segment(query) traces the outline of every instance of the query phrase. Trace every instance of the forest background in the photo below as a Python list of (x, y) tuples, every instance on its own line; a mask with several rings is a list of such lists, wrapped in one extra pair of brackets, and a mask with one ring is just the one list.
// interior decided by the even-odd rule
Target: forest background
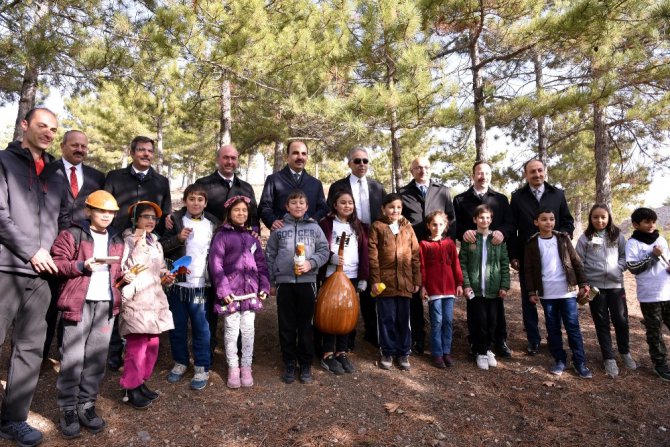
[[(0, 100), (15, 123), (0, 136), (1, 144), (22, 136), (17, 124), (27, 111), (55, 93), (63, 102), (60, 131), (77, 128), (89, 135), (89, 163), (105, 172), (128, 164), (128, 142), (136, 135), (152, 135), (158, 144), (154, 168), (172, 179), (175, 188), (213, 171), (215, 149), (232, 141), (240, 151), (243, 178), (253, 156), (267, 162), (268, 171), (282, 168), (285, 142), (297, 137), (310, 143), (309, 170), (327, 184), (347, 174), (344, 156), (354, 145), (369, 147), (373, 174), (391, 191), (409, 181), (408, 164), (415, 155), (429, 153), (438, 174), (447, 185), (466, 187), (474, 160), (491, 160), (494, 168), (493, 184), (508, 192), (521, 184), (521, 165), (534, 156), (548, 163), (551, 181), (567, 189), (570, 206), (579, 223), (594, 201), (611, 204), (619, 221), (648, 193), (652, 178), (663, 178), (670, 169), (670, 0), (497, 0), (230, 0), (144, 0), (6, 0), (0, 4)], [(263, 183), (265, 168), (259, 178), (246, 178), (253, 183)]]

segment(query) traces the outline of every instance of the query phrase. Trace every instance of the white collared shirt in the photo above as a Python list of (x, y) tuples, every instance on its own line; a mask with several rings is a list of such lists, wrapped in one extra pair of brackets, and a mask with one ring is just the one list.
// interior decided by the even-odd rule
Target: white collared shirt
[(70, 183), (71, 167), (75, 167), (75, 171), (77, 179), (77, 184), (80, 191), (83, 185), (84, 179), (83, 172), (82, 163), (77, 164), (79, 165), (74, 165), (64, 159), (62, 159), (66, 174), (68, 183), (69, 185)]
[(230, 181), (231, 182), (231, 186), (234, 181), (234, 174), (233, 176), (229, 178), (224, 176), (221, 172), (217, 170), (217, 173), (222, 179), (226, 181)]
[(142, 173), (143, 174), (146, 176), (148, 174), (149, 170), (149, 169), (142, 171), (137, 170), (134, 166), (131, 165), (132, 170), (134, 174)]

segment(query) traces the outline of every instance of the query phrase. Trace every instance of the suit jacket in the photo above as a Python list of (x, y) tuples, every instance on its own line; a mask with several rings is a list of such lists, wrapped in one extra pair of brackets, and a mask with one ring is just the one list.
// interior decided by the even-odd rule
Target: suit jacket
[(61, 214), (58, 221), (59, 231), (69, 228), (75, 222), (80, 222), (87, 219), (84, 212), (85, 202), (89, 194), (97, 190), (103, 189), (105, 181), (105, 174), (94, 168), (82, 164), (83, 178), (83, 184), (79, 187), (79, 192), (76, 198), (73, 195), (70, 186), (70, 173), (66, 172), (64, 164), (62, 159), (59, 159), (44, 168), (52, 171), (57, 175), (62, 177), (66, 186), (67, 200), (67, 206), (69, 210), (68, 218)]
[(155, 229), (160, 236), (164, 230), (164, 219), (172, 210), (169, 180), (152, 169), (151, 167), (142, 182), (134, 175), (131, 164), (125, 168), (110, 171), (105, 180), (104, 189), (112, 194), (116, 199), (120, 209), (112, 225), (120, 232), (131, 226), (128, 210), (131, 205), (142, 200), (154, 202), (161, 208), (163, 215)]
[(322, 183), (320, 181), (303, 170), (300, 177), (300, 181), (296, 183), (287, 164), (282, 170), (272, 174), (267, 177), (265, 183), (259, 205), (259, 211), (261, 219), (266, 227), (270, 228), (275, 220), (282, 219), (286, 213), (286, 199), (292, 191), (298, 189), (303, 191), (307, 197), (308, 205), (308, 209), (305, 215), (305, 220), (311, 218), (318, 222), (322, 218), (327, 214), (329, 210), (326, 201)]
[[(381, 213), (381, 205), (385, 192), (383, 185), (379, 182), (366, 176), (369, 194), (369, 199), (371, 222), (372, 223), (380, 217)], [(352, 191), (350, 181), (351, 174), (344, 178), (336, 181), (330, 186), (328, 194), (327, 202), (330, 208), (335, 194), (335, 193), (341, 190), (347, 190), (350, 194)], [(360, 212), (358, 212), (358, 216), (360, 219)], [(357, 210), (359, 205), (357, 203)]]
[(213, 215), (220, 221), (224, 221), (224, 203), (230, 198), (239, 195), (250, 198), (249, 209), (249, 215), (252, 227), (259, 228), (259, 221), (257, 205), (253, 188), (250, 184), (240, 179), (235, 174), (230, 190), (225, 184), (223, 179), (219, 174), (217, 170), (213, 173), (203, 178), (197, 179), (195, 183), (200, 184), (206, 188), (208, 197), (207, 205), (205, 210)]
[(571, 239), (574, 231), (574, 219), (569, 210), (564, 191), (545, 182), (544, 191), (539, 204), (528, 183), (513, 193), (510, 204), (514, 225), (516, 229), (516, 240), (512, 247), (510, 259), (523, 259), (526, 243), (538, 230), (533, 222), (537, 211), (541, 208), (547, 208), (553, 210), (555, 217), (555, 231), (566, 233)]
[(463, 234), (468, 230), (476, 230), (477, 227), (473, 219), (475, 207), (486, 203), (493, 211), (493, 218), (490, 228), (491, 232), (497, 230), (502, 232), (505, 238), (505, 242), (509, 242), (513, 237), (515, 233), (515, 228), (508, 199), (506, 196), (496, 191), (489, 187), (487, 191), (480, 200), (473, 187), (464, 192), (455, 196), (453, 203), (456, 221), (456, 238), (462, 241)]
[(447, 215), (449, 223), (449, 229), (447, 233), (450, 237), (454, 238), (455, 232), (455, 215), (452, 201), (449, 190), (446, 186), (431, 180), (429, 184), (425, 200), (422, 196), (420, 191), (414, 179), (398, 191), (402, 198), (403, 206), (402, 215), (410, 222), (419, 241), (425, 239), (429, 233), (425, 223), (425, 217), (433, 211), (439, 210), (443, 211)]

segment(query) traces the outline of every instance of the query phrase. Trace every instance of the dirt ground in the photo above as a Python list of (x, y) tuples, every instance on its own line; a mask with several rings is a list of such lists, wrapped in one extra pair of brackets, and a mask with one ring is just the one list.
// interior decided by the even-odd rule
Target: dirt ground
[[(445, 371), (431, 367), (429, 356), (411, 357), (412, 371), (384, 371), (376, 368), (377, 354), (373, 347), (359, 339), (352, 357), (358, 372), (337, 377), (314, 364), (315, 382), (310, 385), (281, 383), (280, 377), (282, 369), (277, 332), (276, 307), (272, 301), (256, 318), (255, 385), (248, 389), (229, 390), (225, 385), (226, 372), (224, 352), (217, 350), (208, 388), (201, 391), (190, 391), (188, 379), (173, 385), (164, 380), (172, 364), (167, 333), (161, 337), (161, 354), (149, 386), (163, 394), (147, 411), (138, 411), (121, 402), (122, 393), (118, 385), (119, 373), (108, 372), (96, 407), (107, 422), (107, 429), (95, 436), (83, 430), (81, 439), (63, 441), (57, 429), (58, 413), (55, 386), (58, 363), (44, 366), (28, 422), (45, 432), (45, 445), (58, 446), (375, 446), (513, 446), (593, 446), (670, 445), (670, 415), (668, 409), (670, 386), (654, 376), (648, 356), (640, 312), (631, 278), (627, 276), (632, 352), (642, 367), (635, 371), (627, 371), (620, 360), (621, 375), (615, 380), (605, 375), (589, 310), (583, 307), (580, 317), (589, 364), (595, 376), (592, 380), (580, 380), (571, 369), (558, 379), (547, 372), (552, 361), (544, 343), (539, 356), (526, 357), (518, 290), (514, 290), (506, 305), (510, 347), (515, 351), (512, 359), (499, 361), (499, 368), (480, 372), (466, 353), (464, 302), (460, 298), (455, 309), (454, 352), (458, 365)], [(10, 343), (5, 343), (1, 355), (0, 377), (4, 386)], [(12, 445), (1, 440), (0, 445)]]

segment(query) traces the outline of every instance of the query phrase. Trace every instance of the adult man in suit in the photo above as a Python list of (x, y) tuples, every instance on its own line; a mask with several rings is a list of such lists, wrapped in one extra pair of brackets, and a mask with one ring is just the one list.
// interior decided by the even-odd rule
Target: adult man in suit
[(287, 145), (287, 164), (283, 169), (268, 176), (265, 182), (259, 205), (260, 217), (265, 226), (272, 230), (279, 228), (283, 225), (283, 217), (286, 213), (286, 199), (291, 192), (296, 189), (302, 190), (307, 195), (308, 209), (304, 218), (310, 217), (318, 221), (328, 213), (328, 206), (326, 202), (322, 182), (305, 172), (305, 166), (308, 159), (308, 149), (305, 143), (299, 140), (292, 140)]
[[(453, 236), (455, 229), (454, 223), (455, 217), (452, 200), (449, 190), (446, 186), (432, 180), (430, 173), (430, 161), (425, 157), (417, 157), (412, 162), (410, 168), (413, 178), (410, 182), (398, 191), (401, 196), (403, 204), (402, 214), (412, 225), (418, 240), (420, 241), (428, 236), (428, 230), (425, 223), (426, 216), (432, 212), (438, 210), (444, 211), (448, 219), (450, 228), (448, 234)], [(425, 347), (425, 329), (423, 301), (418, 292), (412, 296), (410, 307), (410, 320), (412, 335), (412, 348), (415, 353), (422, 354)]]
[(510, 204), (514, 225), (516, 229), (516, 240), (512, 247), (510, 255), (512, 267), (519, 270), (519, 279), (521, 288), (523, 321), (528, 343), (527, 351), (528, 355), (537, 355), (541, 339), (538, 326), (538, 315), (536, 305), (530, 302), (525, 285), (525, 274), (523, 268), (525, 245), (532, 235), (539, 231), (533, 222), (538, 209), (550, 209), (554, 211), (555, 221), (555, 231), (566, 233), (572, 238), (574, 230), (574, 220), (570, 212), (563, 190), (551, 185), (545, 181), (546, 171), (544, 163), (537, 159), (531, 159), (524, 164), (524, 175), (527, 182), (523, 187), (513, 192)]
[[(493, 218), (490, 227), (492, 231), (493, 244), (497, 245), (508, 242), (512, 239), (515, 229), (508, 200), (506, 196), (496, 191), (490, 187), (492, 172), (491, 166), (485, 161), (478, 161), (472, 166), (472, 185), (469, 189), (455, 197), (453, 202), (456, 219), (456, 237), (461, 241), (472, 243), (476, 242), (476, 225), (473, 218), (475, 207), (484, 204), (490, 207), (493, 213)], [(498, 319), (495, 336), (495, 347), (499, 355), (505, 358), (511, 357), (512, 352), (506, 343), (507, 337), (506, 323), (503, 300), (499, 300)], [(470, 326), (472, 319), (468, 317), (468, 328), (469, 334), (473, 333), (475, 329)], [(468, 299), (467, 306), (468, 316), (472, 306)]]
[[(335, 194), (339, 191), (345, 190), (351, 194), (354, 200), (358, 217), (369, 228), (373, 222), (377, 220), (381, 213), (381, 205), (385, 192), (382, 184), (367, 176), (370, 158), (366, 149), (357, 146), (348, 153), (348, 164), (351, 174), (333, 183), (329, 189), (327, 203), (331, 206)], [(360, 295), (361, 314), (363, 318), (365, 333), (364, 339), (374, 345), (378, 345), (376, 308), (374, 299), (370, 295), (370, 283), (367, 288)], [(349, 340), (351, 346), (354, 340)]]
[[(131, 226), (131, 220), (128, 211), (131, 205), (141, 200), (154, 202), (161, 208), (164, 217), (171, 213), (171, 200), (169, 180), (155, 171), (151, 165), (154, 157), (154, 142), (151, 138), (144, 136), (137, 136), (131, 141), (130, 152), (132, 163), (127, 167), (109, 172), (105, 180), (104, 189), (113, 195), (117, 201), (119, 207), (119, 211), (112, 224), (118, 231), (122, 232)], [(123, 342), (118, 332), (118, 320), (115, 320), (108, 357), (108, 367), (115, 372), (121, 367), (122, 363)], [(161, 219), (156, 227), (156, 231), (160, 236), (164, 230), (164, 220)]]
[[(54, 171), (56, 175), (61, 176), (65, 184), (70, 186), (67, 188), (67, 206), (69, 211), (68, 215), (61, 215), (58, 220), (59, 232), (71, 226), (72, 222), (77, 222), (87, 219), (84, 211), (86, 199), (91, 192), (104, 188), (105, 175), (97, 169), (84, 165), (88, 150), (88, 138), (83, 132), (76, 130), (70, 130), (64, 133), (60, 146), (62, 158), (48, 165), (45, 169), (49, 171)], [(60, 281), (50, 279), (50, 286), (52, 295), (51, 303), (47, 312), (47, 330), (43, 355), (43, 359), (47, 360), (56, 327), (58, 311), (56, 306), (59, 292)], [(58, 325), (58, 347), (62, 341), (62, 325)]]

